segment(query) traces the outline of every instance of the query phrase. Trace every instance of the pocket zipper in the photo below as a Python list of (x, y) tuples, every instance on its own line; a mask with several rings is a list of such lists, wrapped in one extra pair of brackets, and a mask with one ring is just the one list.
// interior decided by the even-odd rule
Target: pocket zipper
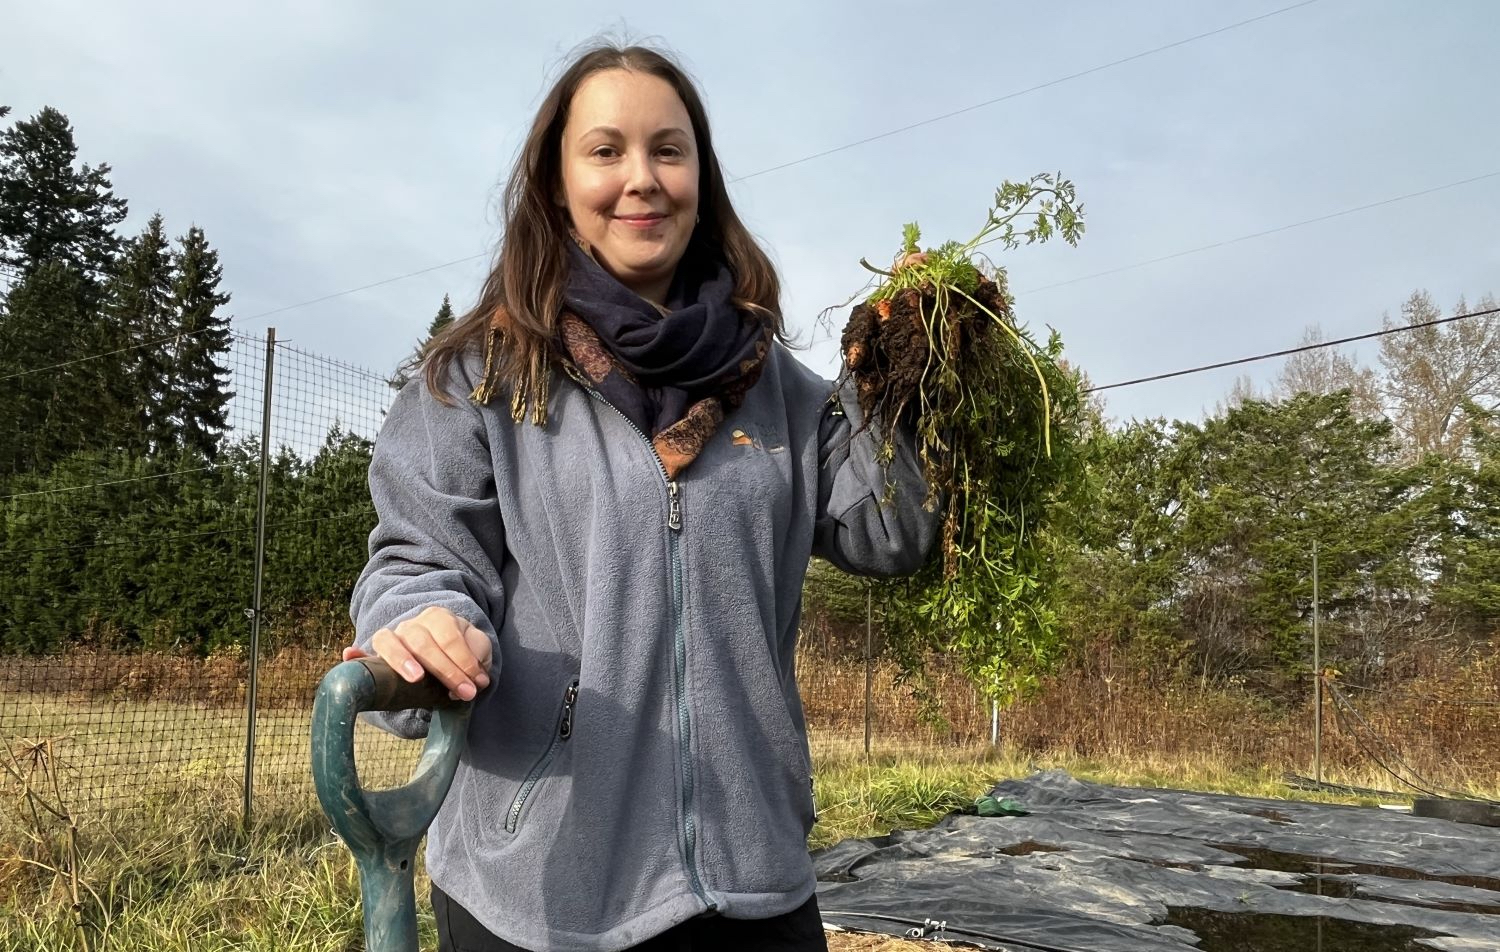
[(564, 703), (559, 717), (557, 730), (547, 749), (530, 770), (521, 785), (510, 807), (505, 824), (506, 833), (515, 833), (524, 806), (560, 748), (571, 736), (573, 730), (575, 708), (578, 695), (579, 681), (574, 679), (564, 693)]

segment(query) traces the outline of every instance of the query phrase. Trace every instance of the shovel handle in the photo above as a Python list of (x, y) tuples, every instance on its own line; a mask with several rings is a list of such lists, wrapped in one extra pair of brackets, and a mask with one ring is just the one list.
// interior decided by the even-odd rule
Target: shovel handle
[(390, 712), (421, 708), (430, 710), (457, 707), (462, 703), (451, 698), (446, 687), (429, 673), (416, 683), (408, 681), (396, 672), (385, 660), (375, 656), (365, 656), (354, 661), (369, 670), (374, 686), (374, 692), (362, 706), (363, 710), (374, 712)]

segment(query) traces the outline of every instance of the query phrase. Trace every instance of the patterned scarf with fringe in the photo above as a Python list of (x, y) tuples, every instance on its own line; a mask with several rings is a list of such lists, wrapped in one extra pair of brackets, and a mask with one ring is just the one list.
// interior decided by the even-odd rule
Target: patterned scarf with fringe
[(730, 410), (737, 408), (760, 375), (775, 334), (769, 322), (733, 305), (734, 275), (722, 261), (681, 265), (662, 308), (652, 304), (622, 285), (581, 248), (570, 244), (570, 271), (561, 326), (562, 343), (577, 370), (606, 400), (630, 420), (651, 442), (672, 480), (694, 460)]

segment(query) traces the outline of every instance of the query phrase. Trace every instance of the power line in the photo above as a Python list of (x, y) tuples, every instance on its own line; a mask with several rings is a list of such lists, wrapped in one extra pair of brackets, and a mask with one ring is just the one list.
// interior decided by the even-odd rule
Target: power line
[(1319, 0), (1306, 0), (1302, 2), (1140, 52), (962, 108), (783, 163), (730, 179), (732, 183), (746, 180), (795, 166), (942, 121), (1031, 93), (1039, 91), (1230, 31), (1316, 3)]
[(1297, 347), (1164, 373), (1085, 389), (1083, 393), (1091, 393), (1152, 382), (1279, 357), (1405, 332), (1434, 327), (1466, 319), (1500, 314), (1500, 306), (1415, 324), (1403, 325), (1329, 341), (1303, 345)]
[(1015, 292), (1017, 295), (1037, 293), (1135, 269), (1267, 236), (1365, 211), (1500, 176), (1500, 169), (1485, 174), (1361, 205), (1316, 217), (1232, 238), (1115, 268), (1080, 276), (1063, 281)]
[[(1298, 3), (1143, 51), (959, 109), (938, 115), (747, 174), (729, 179), (730, 183), (737, 183), (826, 157), (1009, 100), (1052, 87), (1230, 31), (1314, 4), (1319, 0), (1304, 0)], [(250, 321), (323, 302), (486, 257), (487, 252), (467, 256), (363, 285), (232, 320)]]
[[(1115, 268), (1080, 276), (1063, 281), (1013, 292), (1018, 296), (1036, 293), (1105, 276), (1119, 273), (1262, 237), (1325, 221), (1500, 176), (1500, 169), (1488, 173), (1345, 209), (1320, 216), (1200, 246)], [(821, 343), (814, 332), (812, 344)], [(829, 339), (834, 335), (830, 328)], [(1110, 386), (1123, 386), (1128, 384), (1116, 384)]]
[(236, 317), (230, 320), (255, 320), (381, 286), (474, 260), (488, 256), (488, 251), (472, 255), (380, 280), (357, 287), (340, 291), (240, 318)]

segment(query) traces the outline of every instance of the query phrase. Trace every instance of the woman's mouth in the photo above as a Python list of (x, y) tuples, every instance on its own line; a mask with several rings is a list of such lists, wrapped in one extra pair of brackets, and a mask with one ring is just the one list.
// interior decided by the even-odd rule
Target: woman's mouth
[(652, 227), (666, 220), (667, 215), (658, 213), (648, 213), (637, 215), (616, 215), (617, 220), (630, 227), (644, 229)]

